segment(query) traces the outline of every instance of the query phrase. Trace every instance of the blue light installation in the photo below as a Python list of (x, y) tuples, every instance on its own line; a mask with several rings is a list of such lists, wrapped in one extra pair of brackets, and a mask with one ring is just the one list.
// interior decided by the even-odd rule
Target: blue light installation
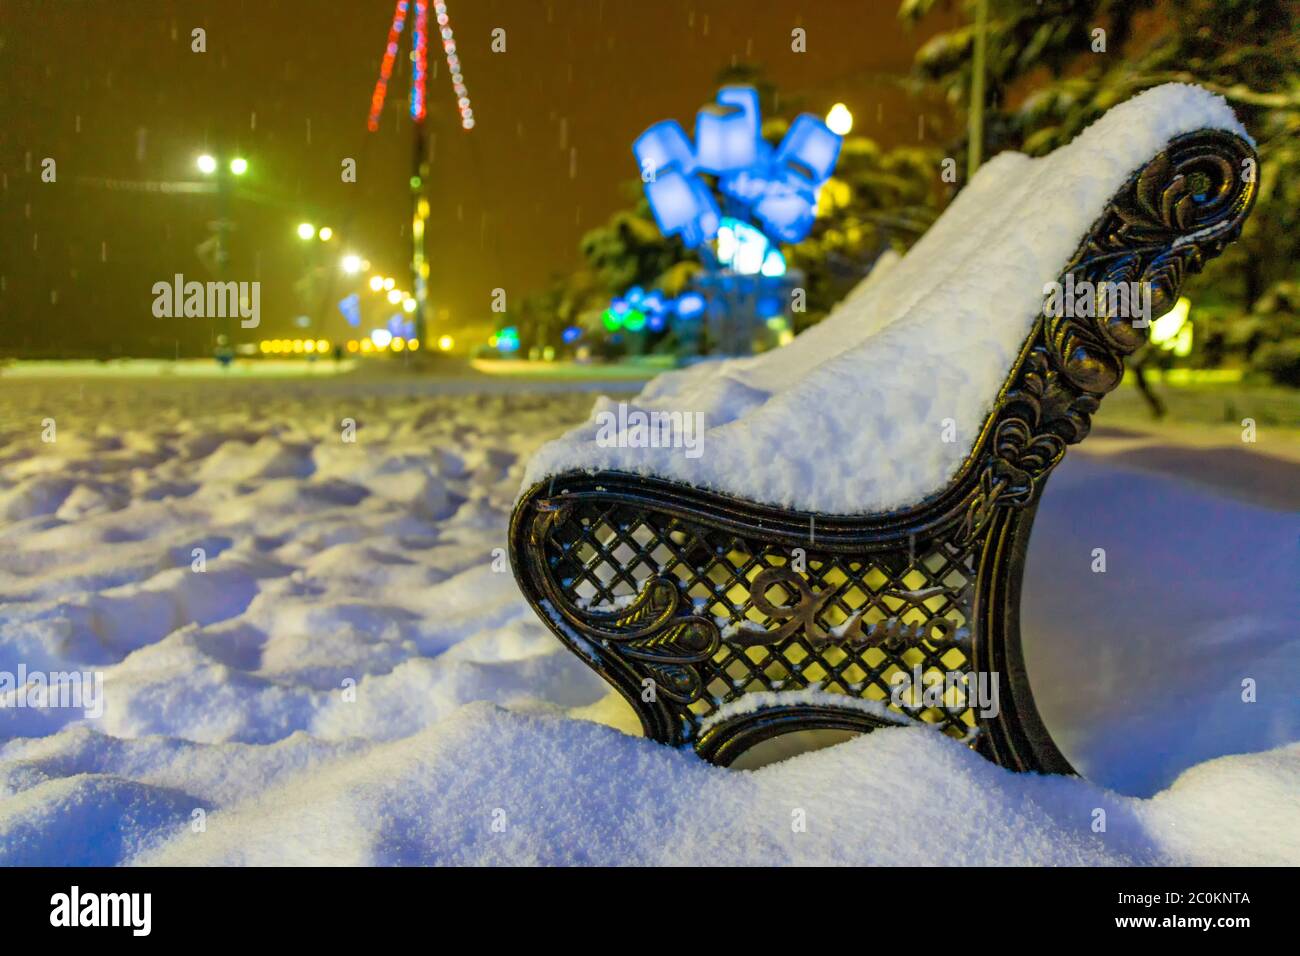
[(678, 167), (656, 171), (654, 179), (644, 184), (645, 191), (658, 227), (665, 236), (680, 235), (688, 248), (694, 248), (713, 236), (717, 229), (720, 213), (716, 201), (703, 182), (682, 172)]
[(759, 108), (757, 91), (751, 87), (724, 87), (718, 92), (715, 103), (702, 108), (696, 116), (696, 161), (701, 169), (717, 175), (733, 173), (755, 165), (759, 158)]
[(678, 297), (675, 303), (676, 314), (682, 319), (695, 319), (704, 313), (707, 304), (704, 296), (697, 292), (691, 291), (684, 293)]
[(633, 143), (633, 152), (642, 168), (647, 174), (675, 166), (683, 173), (689, 175), (695, 171), (695, 159), (691, 144), (681, 126), (675, 121), (669, 120), (653, 124)]
[(360, 300), (358, 294), (353, 293), (339, 301), (338, 306), (341, 313), (350, 326), (355, 327), (359, 327), (361, 319), (360, 312)]
[(772, 277), (778, 277), (785, 274), (786, 266), (784, 257), (762, 231), (750, 224), (731, 217), (724, 217), (718, 231), (716, 255), (719, 263), (742, 275), (760, 274)]
[[(698, 111), (694, 147), (676, 121), (665, 121), (652, 125), (634, 142), (633, 151), (641, 168), (645, 192), (657, 224), (665, 236), (680, 235), (689, 249), (717, 235), (724, 221), (715, 196), (698, 172), (717, 175), (719, 191), (740, 211), (748, 214), (771, 239), (792, 244), (805, 238), (813, 223), (818, 189), (833, 172), (843, 139), (812, 114), (800, 114), (775, 150), (761, 138), (758, 93), (752, 86), (731, 86), (720, 89), (715, 102)], [(774, 260), (767, 268), (778, 268)]]
[(516, 352), (520, 347), (520, 343), (517, 328), (513, 326), (509, 326), (500, 330), (496, 335), (496, 347), (498, 351), (504, 354)]

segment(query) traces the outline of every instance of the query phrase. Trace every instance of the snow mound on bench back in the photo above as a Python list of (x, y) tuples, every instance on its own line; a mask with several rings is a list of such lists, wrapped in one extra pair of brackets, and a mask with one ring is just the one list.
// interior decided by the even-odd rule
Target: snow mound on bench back
[[(657, 476), (786, 508), (840, 514), (882, 511), (913, 505), (947, 485), (969, 451), (1042, 306), (1044, 285), (1058, 279), (1087, 231), (1130, 176), (1177, 136), (1209, 127), (1247, 136), (1224, 99), (1194, 85), (1158, 86), (1114, 108), (1068, 145), (1041, 159), (1006, 152), (990, 160), (908, 255), (855, 291), (824, 320), (782, 348), (751, 358), (709, 363), (660, 376), (649, 384), (628, 409), (686, 413), (673, 421), (673, 447), (627, 447), (627, 430), (614, 439), (601, 434), (602, 412), (618, 412), (615, 405), (601, 398), (590, 421), (541, 449), (526, 471), (524, 487), (565, 471), (615, 470)], [(697, 454), (686, 455), (696, 436), (684, 430), (696, 412), (704, 414)], [(943, 439), (955, 427), (956, 441)]]

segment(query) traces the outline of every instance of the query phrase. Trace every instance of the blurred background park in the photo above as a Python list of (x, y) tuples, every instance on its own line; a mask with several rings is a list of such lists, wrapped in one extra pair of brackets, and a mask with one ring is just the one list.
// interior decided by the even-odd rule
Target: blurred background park
[[(1296, 5), (1282, 0), (951, 0), (736, 4), (676, 0), (651, 6), (597, 0), (429, 4), (431, 46), (414, 52), (416, 4), (330, 0), (314, 4), (159, 1), (135, 5), (7, 0), (0, 31), (9, 113), (1, 138), (0, 356), (12, 360), (222, 359), (227, 365), (388, 361), (386, 372), (459, 369), (559, 374), (583, 366), (635, 377), (707, 355), (772, 349), (821, 319), (890, 249), (903, 254), (950, 203), (982, 159), (1007, 149), (1041, 156), (1069, 140), (1111, 106), (1155, 84), (1194, 81), (1226, 97), (1260, 146), (1260, 198), (1240, 243), (1187, 283), (1182, 307), (1159, 323), (1142, 365), (1169, 386), (1300, 387), (1300, 160), (1300, 72)], [(816, 190), (815, 218), (796, 242), (732, 218), (714, 240), (690, 246), (655, 220), (631, 145), (651, 123), (674, 118), (687, 129), (720, 87), (739, 84), (758, 90), (762, 138), (776, 149), (799, 114), (812, 113), (843, 139), (837, 163)], [(154, 316), (152, 286), (174, 278), (260, 282), (259, 325)]]

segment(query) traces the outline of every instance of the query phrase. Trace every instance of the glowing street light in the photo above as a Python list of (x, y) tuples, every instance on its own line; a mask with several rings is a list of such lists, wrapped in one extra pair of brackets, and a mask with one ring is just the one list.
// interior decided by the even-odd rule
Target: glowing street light
[(395, 287), (395, 279), (391, 277), (386, 277), (383, 281), (382, 285), (385, 290), (393, 290)]
[(412, 313), (416, 310), (416, 300), (408, 295), (402, 302), (402, 306), (405, 312)]
[(393, 335), (386, 329), (382, 328), (378, 328), (373, 330), (370, 336), (370, 340), (377, 349), (387, 349), (393, 340)]
[(355, 275), (362, 271), (363, 267), (363, 261), (360, 256), (353, 254), (346, 254), (341, 261), (341, 266), (344, 272), (349, 275)]
[(388, 290), (387, 298), (390, 303), (397, 304), (403, 300), (403, 292), (395, 288)]
[(298, 224), (297, 231), (299, 238), (305, 241), (314, 238), (316, 234), (316, 230), (313, 224), (306, 222)]
[(378, 292), (382, 290), (384, 285), (385, 280), (383, 276), (375, 275), (369, 279), (369, 286), (372, 291)]
[(218, 166), (217, 160), (211, 154), (202, 154), (197, 159), (196, 163), (200, 172), (206, 175), (210, 175), (215, 172)]
[(241, 157), (236, 157), (231, 160), (229, 166), (230, 170), (233, 175), (240, 176), (244, 175), (248, 169), (248, 164), (247, 160)]
[(853, 115), (844, 103), (835, 103), (826, 116), (826, 124), (832, 132), (840, 136), (845, 136), (851, 131), (853, 123)]
[(318, 234), (321, 241), (329, 241), (333, 235), (333, 229), (325, 225), (325, 227), (321, 227)]

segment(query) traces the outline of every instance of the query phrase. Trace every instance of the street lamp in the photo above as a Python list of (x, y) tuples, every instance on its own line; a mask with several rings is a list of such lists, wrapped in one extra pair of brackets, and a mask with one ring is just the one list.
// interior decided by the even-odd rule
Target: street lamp
[(851, 131), (853, 123), (853, 116), (845, 104), (837, 103), (832, 106), (826, 117), (826, 123), (832, 132), (840, 136), (845, 136)]
[(333, 229), (327, 226), (325, 226), (320, 228), (318, 235), (321, 241), (329, 241), (333, 235)]
[[(215, 271), (222, 277), (230, 259), (228, 234), (231, 228), (230, 209), (232, 186), (231, 176), (241, 176), (248, 171), (248, 161), (240, 156), (231, 158), (227, 167), (231, 175), (226, 175), (217, 157), (207, 152), (197, 156), (196, 165), (202, 176), (216, 176), (216, 188), (218, 208), (218, 217), (215, 224)], [(213, 334), (217, 357), (225, 365), (233, 355), (229, 348), (230, 317), (225, 315), (223, 310), (220, 325), (214, 321)]]
[(344, 272), (349, 275), (357, 275), (363, 268), (363, 261), (360, 256), (353, 254), (348, 254), (343, 257), (341, 261), (341, 266)]
[(369, 282), (369, 286), (372, 291), (378, 292), (382, 290), (384, 285), (385, 280), (382, 276), (376, 275), (370, 278)]
[(305, 241), (314, 238), (316, 234), (316, 229), (310, 222), (303, 222), (298, 225), (297, 232), (299, 238)]

